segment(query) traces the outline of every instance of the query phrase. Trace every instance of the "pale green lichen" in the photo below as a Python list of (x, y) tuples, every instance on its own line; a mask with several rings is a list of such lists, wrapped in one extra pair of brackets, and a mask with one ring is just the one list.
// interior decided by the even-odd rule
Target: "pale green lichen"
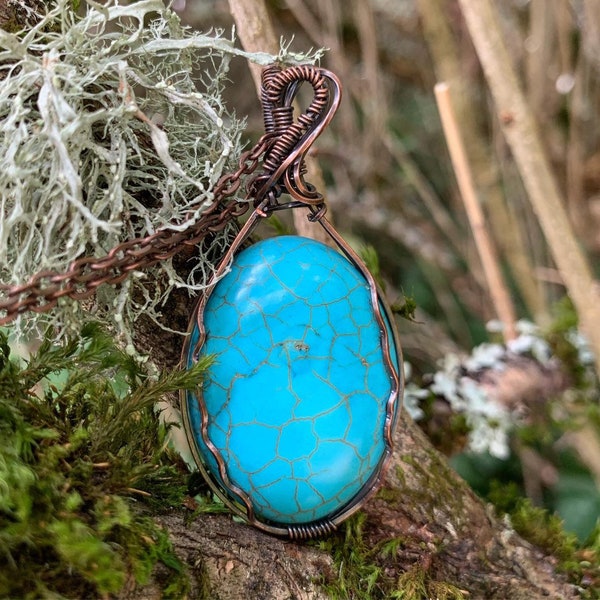
[[(19, 285), (41, 270), (64, 271), (73, 260), (82, 256), (104, 256), (115, 244), (133, 237), (145, 236), (165, 227), (189, 227), (189, 217), (199, 217), (213, 201), (213, 187), (223, 173), (235, 167), (242, 145), (240, 140), (243, 123), (223, 104), (222, 95), (231, 57), (240, 55), (263, 65), (278, 61), (289, 63), (314, 61), (320, 53), (298, 56), (283, 45), (279, 56), (245, 53), (219, 31), (203, 35), (182, 26), (176, 14), (159, 0), (141, 0), (124, 5), (115, 2), (99, 3), (87, 0), (79, 15), (74, 13), (71, 0), (58, 0), (47, 5), (47, 11), (34, 26), (18, 33), (0, 32), (0, 282)], [(182, 280), (168, 261), (132, 278), (118, 288), (103, 286), (93, 305), (83, 308), (74, 302), (61, 300), (61, 307), (50, 315), (26, 315), (19, 317), (16, 328), (22, 335), (49, 323), (64, 331), (66, 326), (76, 332), (91, 309), (96, 319), (112, 322), (130, 344), (132, 324), (141, 312), (159, 320), (159, 305), (174, 286), (201, 289), (212, 271), (211, 263), (201, 255), (189, 280)]]

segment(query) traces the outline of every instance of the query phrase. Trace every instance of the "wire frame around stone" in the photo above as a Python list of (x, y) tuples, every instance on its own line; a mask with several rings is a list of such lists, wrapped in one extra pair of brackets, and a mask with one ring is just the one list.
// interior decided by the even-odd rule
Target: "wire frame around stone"
[[(370, 272), (357, 254), (327, 220), (322, 196), (303, 179), (305, 154), (333, 116), (340, 100), (341, 87), (336, 75), (314, 67), (294, 67), (283, 71), (275, 68), (267, 70), (263, 78), (263, 103), (266, 133), (276, 139), (265, 157), (262, 171), (249, 186), (251, 195), (255, 200), (255, 208), (216, 269), (215, 277), (201, 296), (193, 312), (186, 342), (183, 349), (183, 362), (188, 365), (197, 361), (211, 335), (205, 324), (207, 306), (215, 290), (257, 225), (276, 210), (292, 207), (304, 207), (310, 220), (320, 224), (355, 271), (367, 293), (372, 320), (370, 325), (377, 333), (386, 392), (379, 399), (381, 412), (374, 435), (377, 445), (372, 462), (359, 481), (348, 484), (353, 491), (350, 498), (340, 496), (339, 502), (330, 501), (318, 518), (296, 520), (294, 514), (280, 519), (257, 507), (256, 498), (251, 489), (232, 476), (233, 462), (243, 462), (244, 448), (238, 448), (238, 456), (224, 448), (222, 441), (215, 443), (216, 418), (207, 405), (205, 388), (196, 393), (182, 392), (181, 399), (184, 426), (192, 453), (199, 469), (214, 492), (237, 515), (256, 527), (271, 534), (287, 536), (292, 539), (301, 539), (323, 535), (335, 530), (340, 523), (357, 511), (381, 484), (393, 450), (393, 430), (401, 404), (403, 385), (401, 350), (392, 314)], [(292, 102), (302, 81), (308, 81), (316, 92), (313, 102), (296, 122), (292, 122)], [(278, 400), (268, 397), (257, 400), (268, 406)], [(293, 199), (283, 204), (280, 198), (285, 192)], [(293, 484), (298, 486), (303, 483), (296, 477)], [(358, 360), (364, 363), (368, 360), (362, 355)]]

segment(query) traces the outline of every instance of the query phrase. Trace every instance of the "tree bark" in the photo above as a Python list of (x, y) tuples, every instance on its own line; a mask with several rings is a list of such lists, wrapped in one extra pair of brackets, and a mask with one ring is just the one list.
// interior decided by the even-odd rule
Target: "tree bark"
[(43, 12), (44, 8), (44, 0), (27, 0), (26, 2), (22, 0), (0, 0), (0, 28), (9, 31), (17, 31), (25, 27), (34, 25), (37, 21), (36, 12)]
[[(556, 560), (524, 541), (504, 522), (494, 517), (491, 510), (481, 502), (434, 448), (405, 412), (395, 433), (396, 449), (382, 491), (365, 504), (364, 511), (366, 518), (363, 528), (363, 552), (372, 553), (388, 579), (396, 580), (404, 572), (422, 568), (431, 580), (452, 584), (468, 593), (468, 598), (505, 600), (566, 599), (578, 597), (577, 589), (555, 570)], [(235, 600), (242, 598), (268, 600), (320, 600), (330, 598), (323, 588), (338, 578), (338, 569), (329, 552), (310, 542), (294, 542), (271, 537), (233, 520), (228, 515), (202, 515), (188, 523), (189, 515), (182, 511), (155, 517), (169, 532), (178, 554), (188, 566), (193, 582), (191, 597), (215, 600)], [(396, 555), (384, 559), (375, 551), (382, 543), (394, 539), (401, 540)], [(125, 597), (160, 598), (159, 587), (152, 586)]]
[[(446, 457), (437, 450), (404, 410), (394, 434), (394, 453), (382, 489), (363, 506), (365, 518), (362, 534), (362, 552), (381, 567), (386, 577), (394, 581), (404, 573), (422, 568), (430, 580), (449, 583), (469, 593), (468, 598), (491, 600), (569, 599), (578, 597), (577, 589), (556, 569), (557, 560), (523, 540), (506, 521), (495, 517), (491, 506), (486, 506), (448, 464)], [(329, 550), (317, 548), (313, 542), (294, 542), (271, 537), (223, 514), (201, 515), (190, 521), (190, 513), (182, 509), (168, 515), (156, 515), (157, 521), (168, 530), (178, 555), (188, 566), (193, 581), (192, 598), (230, 600), (242, 598), (268, 600), (314, 600), (329, 599), (323, 587), (337, 580), (340, 566), (335, 563)], [(545, 365), (524, 357), (509, 359), (501, 371), (486, 369), (471, 375), (488, 395), (512, 410), (522, 406), (535, 411), (536, 405), (564, 390), (569, 383), (556, 364)], [(177, 337), (154, 328), (146, 331), (145, 339), (152, 357), (163, 368), (176, 364), (179, 358), (176, 352), (169, 358), (167, 349), (177, 352)], [(393, 556), (384, 557), (376, 550), (389, 540), (400, 540), (399, 548)], [(160, 588), (156, 586), (142, 591), (145, 598), (161, 598)], [(334, 533), (334, 545), (342, 542), (345, 528), (342, 524), (339, 535)], [(181, 312), (186, 305), (181, 300), (172, 310)]]

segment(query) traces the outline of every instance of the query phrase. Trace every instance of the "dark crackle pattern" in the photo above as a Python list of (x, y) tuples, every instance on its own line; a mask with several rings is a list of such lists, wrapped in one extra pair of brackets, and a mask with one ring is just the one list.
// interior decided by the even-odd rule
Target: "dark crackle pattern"
[[(258, 517), (280, 523), (305, 523), (324, 518), (349, 502), (365, 485), (378, 466), (386, 447), (383, 435), (387, 401), (393, 387), (383, 359), (379, 329), (374, 318), (368, 286), (363, 277), (344, 256), (313, 240), (288, 235), (263, 241), (238, 254), (229, 273), (217, 284), (206, 305), (204, 323), (208, 335), (200, 353), (217, 356), (202, 394), (209, 416), (208, 435), (227, 465), (228, 477), (250, 497)], [(187, 404), (199, 451), (212, 473), (218, 474), (217, 463), (200, 437), (200, 412), (193, 396)], [(199, 334), (194, 329), (189, 349), (193, 349)], [(397, 363), (395, 347), (391, 355)]]

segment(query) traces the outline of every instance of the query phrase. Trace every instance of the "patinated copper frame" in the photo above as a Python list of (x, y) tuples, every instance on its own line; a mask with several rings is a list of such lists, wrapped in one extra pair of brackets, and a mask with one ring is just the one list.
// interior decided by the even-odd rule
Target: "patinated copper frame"
[[(287, 70), (269, 69), (264, 73), (262, 98), (267, 135), (272, 134), (277, 139), (265, 158), (262, 173), (249, 185), (249, 196), (256, 199), (255, 208), (237, 235), (217, 268), (211, 281), (199, 299), (193, 312), (182, 354), (182, 363), (186, 365), (189, 354), (192, 329), (197, 326), (200, 338), (192, 352), (192, 360), (197, 360), (207, 335), (203, 323), (204, 309), (216, 284), (225, 273), (232, 260), (259, 222), (275, 211), (283, 208), (303, 206), (308, 208), (308, 218), (320, 224), (342, 252), (361, 273), (369, 287), (373, 311), (378, 324), (385, 365), (390, 378), (391, 390), (386, 406), (386, 417), (384, 427), (385, 451), (375, 471), (370, 479), (350, 502), (326, 519), (304, 524), (280, 524), (261, 520), (255, 514), (250, 498), (230, 481), (223, 458), (208, 436), (209, 417), (200, 390), (196, 399), (202, 417), (200, 434), (204, 443), (215, 458), (224, 490), (204, 463), (193, 431), (188, 408), (189, 394), (181, 392), (181, 404), (184, 427), (192, 454), (200, 471), (216, 495), (237, 515), (256, 527), (271, 534), (287, 536), (292, 539), (303, 539), (331, 533), (344, 520), (357, 511), (382, 483), (393, 449), (393, 431), (397, 405), (401, 404), (403, 384), (401, 349), (392, 313), (379, 290), (373, 277), (361, 259), (338, 233), (326, 218), (323, 197), (303, 179), (304, 157), (309, 148), (332, 118), (339, 104), (341, 92), (340, 82), (332, 72), (312, 67), (296, 67)], [(302, 80), (311, 83), (315, 92), (313, 102), (296, 123), (292, 122), (292, 101)], [(398, 359), (398, 365), (392, 359), (390, 333), (393, 337)], [(291, 196), (293, 200), (284, 204), (278, 200), (283, 191)], [(242, 504), (234, 499), (228, 490), (242, 500)], [(386, 316), (390, 329), (386, 327)]]

